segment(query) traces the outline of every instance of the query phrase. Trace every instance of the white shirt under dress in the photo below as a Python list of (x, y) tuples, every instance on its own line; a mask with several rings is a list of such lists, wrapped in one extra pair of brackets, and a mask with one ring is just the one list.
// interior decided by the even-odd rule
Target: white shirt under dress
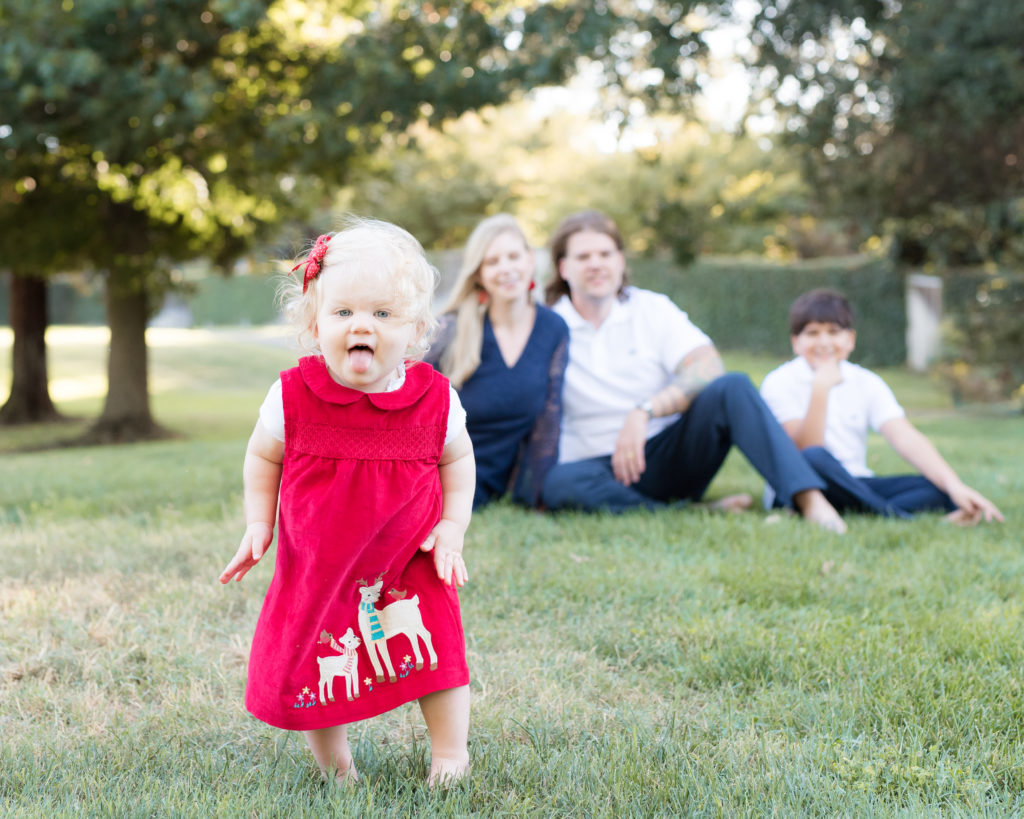
[[(881, 377), (867, 369), (843, 360), (840, 364), (841, 382), (831, 388), (827, 405), (824, 446), (854, 477), (871, 477), (874, 473), (866, 466), (868, 429), (878, 432), (887, 421), (905, 416), (905, 412), (888, 386)], [(761, 387), (762, 397), (780, 424), (805, 418), (810, 402), (814, 371), (803, 357), (797, 357), (775, 369), (766, 376)]]
[[(271, 386), (259, 411), (260, 422), (275, 439), (281, 442), (285, 442), (285, 423), (281, 380), (277, 379)], [(454, 388), (450, 388), (450, 400), (446, 434), (444, 443), (446, 446), (460, 434), (466, 425), (466, 413)], [(405, 382), (405, 365), (402, 364), (386, 385), (385, 392), (390, 392), (399, 389)]]
[[(569, 353), (563, 388), (563, 417), (558, 461), (564, 463), (610, 455), (613, 451), (626, 415), (638, 405), (662, 390), (676, 378), (676, 366), (695, 349), (712, 343), (666, 295), (627, 286), (624, 301), (616, 301), (608, 317), (597, 328), (579, 314), (566, 295), (552, 307), (566, 322), (570, 332)], [(677, 420), (679, 414), (651, 419), (647, 426), (647, 438), (653, 437)]]

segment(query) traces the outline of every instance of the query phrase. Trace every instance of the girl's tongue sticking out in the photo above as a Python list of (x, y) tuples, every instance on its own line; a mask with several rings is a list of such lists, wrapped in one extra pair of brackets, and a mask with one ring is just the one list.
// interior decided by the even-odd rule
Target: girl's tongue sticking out
[(358, 373), (362, 373), (367, 371), (371, 365), (373, 358), (373, 350), (369, 347), (365, 345), (359, 345), (352, 347), (349, 351), (350, 362), (354, 371)]

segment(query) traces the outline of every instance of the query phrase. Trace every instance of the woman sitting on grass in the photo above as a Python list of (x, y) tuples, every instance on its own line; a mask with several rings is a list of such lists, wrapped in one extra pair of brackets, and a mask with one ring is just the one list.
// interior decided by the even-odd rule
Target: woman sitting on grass
[(451, 299), (441, 319), (440, 335), (426, 358), (451, 379), (467, 412), (467, 428), (473, 445), (477, 469), (474, 508), (511, 491), (514, 500), (529, 506), (538, 506), (545, 476), (557, 460), (563, 374), (567, 358), (568, 328), (557, 314), (534, 301), (534, 255), (521, 229), (512, 215), (500, 214), (483, 220), (470, 235)]

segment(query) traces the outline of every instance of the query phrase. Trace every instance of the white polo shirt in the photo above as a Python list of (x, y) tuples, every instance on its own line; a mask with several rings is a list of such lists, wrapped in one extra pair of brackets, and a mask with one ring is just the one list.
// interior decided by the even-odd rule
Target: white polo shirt
[[(578, 313), (566, 295), (552, 307), (567, 323), (570, 333), (569, 353), (563, 388), (563, 416), (560, 440), (559, 461), (564, 463), (612, 454), (626, 415), (640, 403), (655, 395), (674, 380), (676, 367), (692, 350), (712, 343), (667, 296), (628, 286), (625, 301), (616, 301), (609, 316), (597, 328)], [(648, 438), (654, 436), (679, 417), (673, 415), (650, 420), (647, 429)]]
[[(867, 369), (843, 360), (840, 364), (841, 382), (830, 389), (826, 417), (824, 447), (855, 477), (871, 477), (874, 473), (866, 466), (868, 429), (878, 432), (884, 423), (894, 418), (904, 417), (905, 413), (892, 391), (881, 377)], [(804, 357), (797, 357), (768, 373), (762, 384), (761, 395), (779, 423), (805, 418), (810, 401), (814, 372)]]

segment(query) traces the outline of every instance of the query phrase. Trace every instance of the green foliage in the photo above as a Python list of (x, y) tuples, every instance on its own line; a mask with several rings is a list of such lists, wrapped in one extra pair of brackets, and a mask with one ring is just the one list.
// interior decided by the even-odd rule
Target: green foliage
[[(304, 216), (391, 132), (399, 133), (422, 119), (436, 124), (470, 110), (506, 100), (519, 89), (564, 81), (585, 54), (602, 67), (609, 82), (640, 97), (683, 93), (681, 45), (698, 55), (704, 46), (693, 30), (679, 24), (684, 5), (657, 11), (628, 3), (616, 12), (587, 3), (422, 3), (403, 0), (382, 5), (353, 0), (257, 3), (250, 0), (179, 0), (165, 7), (151, 0), (99, 0), (43, 5), (32, 0), (11, 0), (0, 7), (0, 182), (0, 250), (5, 258), (20, 259), (16, 272), (50, 273), (67, 264), (106, 272), (112, 356), (108, 398), (97, 432), (109, 440), (152, 433), (146, 378), (143, 319), (171, 283), (173, 262), (204, 257), (223, 267), (271, 227)], [(677, 81), (625, 84), (641, 64)], [(20, 255), (12, 247), (22, 236), (34, 252)]]
[[(651, 199), (643, 211), (650, 249), (669, 249), (678, 263), (686, 265), (703, 254), (754, 255), (776, 260), (843, 254), (857, 249), (848, 246), (840, 232), (825, 227), (812, 211), (812, 198), (801, 176), (795, 154), (771, 140), (725, 134), (691, 126), (660, 148), (641, 151), (648, 173), (652, 173)], [(828, 234), (828, 240), (813, 239), (814, 234)]]
[(898, 240), (894, 249), (906, 262), (959, 265), (1020, 260), (1020, 201), (1024, 193), (1024, 157), (1021, 153), (1024, 113), (1024, 20), (1016, 0), (936, 0), (900, 3), (855, 0), (839, 2), (763, 2), (753, 21), (754, 60), (781, 112), (785, 131), (796, 144), (806, 147), (811, 183), (834, 209), (859, 221), (864, 236), (883, 231)]
[[(22, 816), (471, 816), (1012, 816), (1024, 813), (1024, 710), (1021, 695), (1021, 512), (1023, 427), (1017, 418), (930, 412), (919, 424), (967, 480), (1004, 507), (1008, 523), (965, 531), (928, 515), (909, 522), (852, 517), (846, 537), (830, 537), (790, 517), (772, 521), (760, 511), (722, 517), (693, 509), (620, 516), (538, 515), (500, 503), (474, 516), (466, 545), (472, 580), (460, 593), (472, 681), (471, 778), (448, 793), (425, 788), (428, 741), (418, 709), (408, 706), (351, 727), (361, 784), (340, 790), (322, 787), (301, 737), (255, 722), (242, 708), (249, 641), (273, 567), (260, 565), (241, 583), (222, 588), (215, 580), (242, 533), (240, 461), (261, 395), (290, 354), (261, 335), (161, 331), (153, 346), (155, 398), (167, 420), (192, 438), (131, 446), (10, 454), (0, 457), (4, 543), (0, 629), (0, 813)], [(53, 344), (55, 370), (84, 389), (102, 376), (103, 331)], [(912, 413), (941, 399), (923, 378), (893, 372), (893, 387)], [(758, 491), (761, 483), (741, 459), (732, 456), (710, 492)], [(869, 463), (887, 472), (900, 462), (873, 437)]]
[[(89, 244), (87, 256), (98, 266), (125, 263), (128, 254), (141, 272), (163, 258), (205, 255), (228, 259), (266, 226), (309, 208), (327, 189), (337, 184), (390, 134), (398, 134), (420, 119), (440, 123), (465, 111), (506, 100), (515, 90), (565, 80), (575, 69), (577, 56), (587, 55), (605, 70), (609, 82), (620, 84), (640, 62), (671, 75), (680, 69), (679, 47), (692, 42), (694, 54), (703, 47), (692, 30), (676, 24), (685, 7), (653, 15), (627, 5), (617, 13), (585, 3), (439, 4), (396, 2), (384, 6), (339, 0), (307, 3), (185, 0), (159, 12), (149, 0), (66, 3), (57, 10), (28, 0), (12, 0), (0, 12), (8, 36), (0, 44), (4, 72), (0, 77), (0, 181), (0, 225), (31, 231), (47, 214), (21, 207), (35, 198), (77, 193), (107, 226), (130, 218), (135, 237), (107, 235), (105, 243)], [(67, 230), (58, 247), (79, 248), (86, 238)], [(665, 93), (655, 85), (640, 85), (635, 93)], [(666, 38), (656, 46), (640, 30)], [(685, 83), (667, 89), (681, 94)]]
[[(371, 216), (393, 222), (407, 228), (425, 247), (450, 247), (462, 245), (477, 222), (487, 214), (510, 210), (512, 206), (509, 189), (496, 179), (497, 171), (492, 158), (484, 156), (482, 150), (470, 150), (470, 140), (451, 135), (452, 124), (433, 130), (420, 123), (405, 133), (385, 136), (378, 149), (365, 166), (354, 171), (336, 206), (336, 210)], [(471, 122), (475, 115), (468, 115), (458, 122)]]
[(784, 359), (792, 356), (789, 338), (788, 313), (793, 300), (803, 292), (818, 287), (832, 287), (845, 293), (856, 311), (858, 336), (853, 360), (869, 367), (897, 365), (906, 361), (906, 320), (903, 278), (887, 261), (858, 257), (822, 259), (784, 265), (765, 261), (717, 258), (702, 259), (686, 268), (661, 260), (630, 259), (629, 267), (635, 284), (668, 294), (722, 349), (756, 351)]
[(337, 208), (384, 217), (405, 225), (428, 246), (450, 247), (459, 245), (482, 216), (500, 211), (514, 212), (538, 245), (565, 215), (583, 208), (596, 208), (613, 216), (633, 251), (651, 254), (667, 249), (686, 262), (701, 254), (765, 254), (775, 259), (839, 254), (850, 251), (842, 235), (809, 213), (809, 197), (793, 155), (771, 142), (710, 131), (675, 116), (659, 115), (650, 124), (657, 141), (637, 150), (607, 150), (609, 134), (590, 117), (557, 111), (546, 112), (543, 97), (530, 103), (519, 102), (470, 113), (435, 130), (420, 126), (384, 139), (372, 163), (351, 175)]
[(944, 280), (944, 302), (950, 314), (946, 324), (946, 352), (942, 370), (951, 385), (955, 401), (1024, 399), (1024, 323), (1021, 318), (1024, 313), (1024, 277), (1018, 274), (958, 271)]

